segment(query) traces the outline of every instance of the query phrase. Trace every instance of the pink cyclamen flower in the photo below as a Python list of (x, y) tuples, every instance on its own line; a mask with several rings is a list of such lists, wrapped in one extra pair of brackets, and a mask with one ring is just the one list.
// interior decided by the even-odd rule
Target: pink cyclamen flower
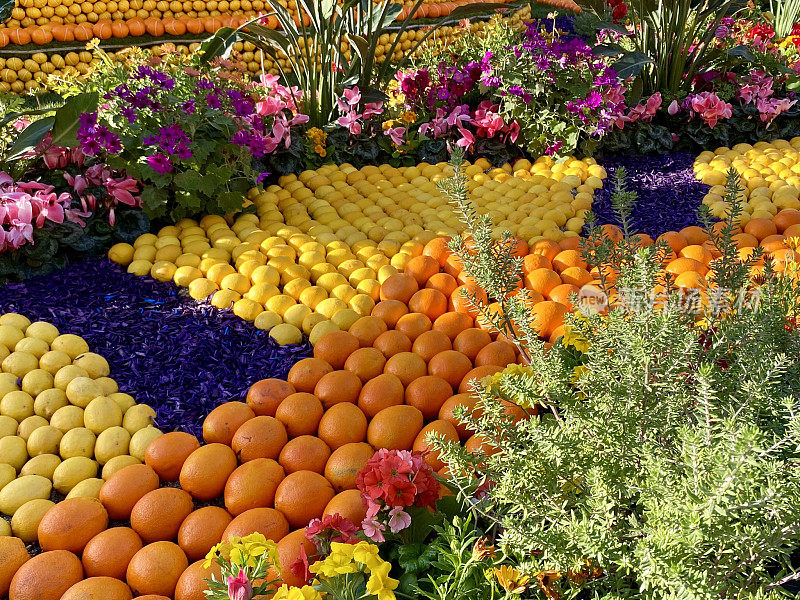
[(388, 525), (392, 533), (397, 533), (402, 530), (408, 528), (411, 524), (411, 516), (400, 507), (390, 509)]
[(677, 100), (673, 100), (668, 107), (667, 111), (669, 115), (673, 116), (677, 114), (680, 108), (679, 104)]
[(356, 86), (350, 89), (345, 89), (341, 98), (337, 99), (337, 105), (342, 112), (346, 112), (359, 104), (361, 100), (361, 96), (359, 88)]
[(228, 587), (228, 595), (231, 600), (251, 600), (253, 593), (253, 587), (246, 574), (243, 570), (240, 570), (237, 577), (228, 577), (227, 581)]
[(399, 146), (403, 144), (406, 128), (402, 127), (396, 127), (394, 128), (390, 128), (385, 131), (385, 135), (389, 137), (393, 143), (397, 146)]
[(373, 518), (367, 518), (362, 523), (362, 528), (366, 536), (375, 543), (380, 543), (385, 541), (383, 534), (385, 530), (385, 526)]
[(348, 129), (351, 134), (356, 135), (361, 134), (362, 128), (360, 121), (362, 115), (351, 109), (347, 114), (337, 119), (337, 124)]
[(721, 118), (726, 119), (732, 117), (732, 105), (722, 100), (714, 92), (702, 92), (691, 96), (690, 105), (692, 112), (698, 115), (709, 127), (714, 128)]
[(109, 178), (105, 181), (105, 185), (109, 193), (115, 201), (120, 202), (129, 206), (138, 206), (139, 201), (138, 192), (139, 192), (138, 181), (130, 177), (123, 180), (117, 180)]
[(464, 128), (459, 125), (458, 129), (462, 137), (456, 142), (456, 145), (466, 150), (470, 150), (475, 142), (475, 138), (473, 134)]

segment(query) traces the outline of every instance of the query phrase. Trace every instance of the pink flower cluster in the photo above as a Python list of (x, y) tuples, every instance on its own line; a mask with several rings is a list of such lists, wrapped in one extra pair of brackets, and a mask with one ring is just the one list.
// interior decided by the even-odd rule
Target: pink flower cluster
[[(383, 113), (383, 102), (365, 103), (363, 113), (359, 113), (357, 110), (363, 98), (357, 85), (353, 88), (344, 90), (342, 97), (337, 100), (337, 106), (342, 116), (338, 117), (336, 121), (340, 126), (347, 128), (351, 135), (357, 135), (361, 133), (363, 128), (362, 120), (368, 120)], [(403, 130), (402, 133), (406, 133), (404, 128), (394, 128)], [(394, 131), (392, 135), (397, 135)]]
[(778, 116), (792, 107), (798, 101), (785, 98), (776, 98), (772, 97), (774, 93), (773, 86), (774, 80), (763, 71), (751, 70), (748, 82), (740, 88), (738, 95), (745, 104), (755, 103), (762, 122), (770, 123)]
[(383, 534), (387, 528), (393, 533), (398, 533), (411, 525), (411, 515), (405, 510), (411, 507), (426, 507), (434, 510), (439, 493), (439, 483), (434, 477), (432, 469), (425, 461), (422, 453), (413, 451), (379, 449), (367, 463), (357, 478), (357, 484), (367, 508), (366, 518), (362, 523), (362, 529), (367, 537), (376, 543), (386, 541)]
[[(472, 150), (477, 137), (491, 139), (497, 137), (506, 142), (513, 143), (519, 138), (520, 127), (516, 120), (508, 124), (499, 113), (500, 105), (489, 100), (483, 100), (471, 114), (468, 105), (457, 105), (452, 108), (438, 108), (434, 117), (428, 122), (421, 125), (419, 131), (421, 135), (429, 135), (435, 139), (457, 130), (460, 136), (455, 145), (468, 151)], [(474, 134), (466, 125), (471, 125), (475, 130)]]
[[(103, 164), (96, 164), (85, 170), (82, 174), (74, 176), (65, 172), (64, 177), (67, 182), (74, 190), (80, 199), (83, 210), (82, 212), (75, 211), (76, 222), (83, 223), (78, 217), (87, 217), (102, 204), (109, 209), (109, 223), (113, 226), (115, 222), (115, 207), (118, 202), (133, 207), (141, 207), (141, 199), (138, 181), (126, 175), (115, 174), (110, 168)], [(87, 193), (87, 189), (93, 187), (105, 187), (105, 192), (99, 200), (94, 193)]]
[(49, 222), (59, 224), (65, 221), (78, 221), (77, 216), (70, 208), (72, 198), (69, 193), (56, 194), (55, 187), (36, 182), (16, 182), (6, 173), (0, 171), (0, 252), (16, 250), (26, 243), (34, 244), (33, 232), (35, 227), (40, 229)]
[(640, 103), (636, 106), (630, 109), (626, 115), (624, 105), (618, 102), (614, 104), (622, 109), (618, 112), (614, 123), (618, 128), (623, 129), (625, 124), (639, 121), (644, 122), (650, 122), (661, 107), (662, 103), (662, 97), (659, 91), (648, 98), (645, 103)]
[[(732, 105), (718, 97), (716, 93), (707, 91), (689, 95), (686, 101), (690, 116), (699, 116), (712, 130), (720, 120), (731, 118), (732, 114)], [(675, 114), (676, 107), (671, 104), (668, 110), (669, 114)]]

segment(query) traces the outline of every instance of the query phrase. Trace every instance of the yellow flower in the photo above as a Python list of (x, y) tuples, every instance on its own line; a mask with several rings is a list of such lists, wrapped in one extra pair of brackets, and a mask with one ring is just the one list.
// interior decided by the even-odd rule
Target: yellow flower
[(353, 545), (334, 542), (331, 547), (331, 553), (324, 560), (313, 563), (309, 568), (310, 572), (328, 577), (334, 577), (338, 575), (358, 572), (359, 570), (355, 562), (353, 562)]
[(575, 332), (575, 330), (568, 325), (564, 325), (564, 333), (562, 338), (562, 342), (565, 347), (572, 347), (581, 352), (587, 352), (589, 348), (589, 342), (581, 335)]
[(407, 124), (414, 123), (417, 119), (417, 114), (414, 112), (409, 110), (399, 115), (399, 119)]
[(494, 568), (494, 573), (500, 585), (506, 590), (514, 594), (521, 594), (525, 591), (530, 580), (528, 576), (524, 575), (514, 568), (509, 566), (504, 565), (499, 568)]
[(399, 584), (398, 580), (389, 577), (389, 572), (391, 568), (391, 564), (387, 562), (383, 561), (372, 570), (366, 588), (369, 593), (378, 597), (378, 600), (395, 600), (395, 595), (393, 590), (397, 588)]
[(378, 553), (378, 547), (365, 541), (362, 541), (353, 546), (353, 558), (357, 561), (367, 566), (368, 569), (371, 570), (382, 564), (387, 564), (380, 557)]
[(272, 600), (321, 600), (322, 598), (321, 594), (311, 586), (304, 586), (301, 588), (293, 587), (289, 587), (285, 584), (283, 584), (272, 597)]
[(229, 559), (233, 548), (231, 544), (221, 542), (214, 546), (207, 554), (203, 566), (206, 570), (215, 562), (218, 557), (227, 560)]

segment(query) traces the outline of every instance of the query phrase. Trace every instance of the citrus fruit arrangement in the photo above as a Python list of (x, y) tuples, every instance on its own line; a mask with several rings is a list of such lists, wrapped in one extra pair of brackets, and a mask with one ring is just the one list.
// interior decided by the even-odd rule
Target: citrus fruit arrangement
[(21, 314), (5, 313), (0, 318), (0, 419), (0, 512), (10, 518), (10, 522), (0, 518), (0, 534), (17, 536), (27, 543), (38, 541), (36, 531), (40, 520), (57, 498), (98, 497), (103, 481), (125, 466), (141, 462), (149, 442), (162, 433), (153, 426), (154, 410), (145, 404), (137, 404), (130, 395), (120, 392), (116, 382), (111, 378), (108, 364), (102, 356), (92, 352), (83, 338), (72, 334), (62, 334), (51, 324), (41, 321), (32, 323)]

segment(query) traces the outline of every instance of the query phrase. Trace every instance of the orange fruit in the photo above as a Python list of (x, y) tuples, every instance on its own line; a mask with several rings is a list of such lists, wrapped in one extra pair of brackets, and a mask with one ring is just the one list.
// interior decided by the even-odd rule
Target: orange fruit
[(687, 271), (677, 276), (674, 281), (675, 286), (679, 288), (698, 289), (702, 289), (708, 286), (706, 279), (698, 273), (693, 271)]
[(189, 560), (198, 560), (206, 555), (213, 546), (221, 541), (223, 532), (232, 520), (231, 516), (225, 509), (215, 506), (207, 506), (194, 511), (185, 518), (179, 529), (177, 538), (179, 545)]
[[(265, 416), (261, 416), (253, 418), (239, 428), (233, 438), (231, 447), (241, 462), (245, 462), (259, 458), (269, 458), (275, 460), (288, 440), (286, 428), (280, 421), (273, 417)], [(226, 481), (235, 466), (235, 456), (233, 467), (225, 475)]]
[(386, 360), (384, 356), (378, 349), (371, 347), (362, 347), (349, 356), (345, 364), (345, 370), (352, 372), (359, 378), (362, 384), (376, 377), (382, 373)]
[(361, 348), (372, 346), (375, 340), (388, 329), (386, 323), (379, 317), (370, 315), (359, 318), (350, 328), (349, 332), (357, 338)]
[(424, 420), (421, 411), (412, 406), (403, 405), (389, 407), (379, 412), (370, 422), (367, 433), (367, 439), (372, 448), (382, 448), (402, 450), (410, 450), (417, 435), (422, 428)]
[(712, 255), (709, 249), (701, 245), (687, 245), (679, 251), (678, 256), (696, 260), (706, 265), (710, 263), (712, 259)]
[(387, 360), (384, 369), (384, 373), (390, 373), (397, 376), (405, 387), (414, 380), (427, 374), (427, 368), (424, 360), (419, 356), (411, 352), (401, 352), (394, 355)]
[(732, 239), (736, 244), (738, 248), (750, 247), (753, 248), (758, 246), (758, 240), (753, 236), (749, 234), (743, 233), (732, 235)]
[(108, 524), (108, 512), (98, 500), (91, 498), (72, 498), (66, 499), (51, 507), (45, 514), (38, 526), (38, 541), (44, 551), (57, 550), (65, 550), (80, 554), (88, 542), (95, 536), (106, 529)]
[(112, 24), (112, 35), (116, 38), (123, 38), (128, 37), (130, 31), (127, 25), (124, 21), (113, 21)]
[(401, 317), (409, 312), (407, 304), (398, 300), (386, 300), (376, 304), (371, 313), (371, 315), (379, 318), (384, 321), (388, 328), (393, 328), (397, 322)]
[(316, 396), (302, 391), (289, 396), (281, 402), (275, 414), (275, 418), (285, 425), (289, 438), (304, 435), (312, 435), (316, 433), (318, 425), (324, 411), (322, 404)]
[(129, 30), (130, 35), (136, 37), (144, 35), (146, 31), (146, 28), (143, 20), (137, 17), (133, 19), (128, 20), (127, 23)]
[(140, 537), (134, 530), (128, 527), (114, 527), (99, 533), (86, 544), (81, 558), (84, 571), (87, 577), (112, 577), (118, 579), (124, 579), (128, 565), (133, 555), (141, 549), (143, 545)]
[(408, 385), (405, 391), (405, 404), (412, 406), (420, 410), (426, 420), (435, 419), (445, 401), (452, 396), (452, 385), (440, 377), (436, 376), (428, 375), (415, 380)]
[(455, 254), (450, 254), (442, 267), (445, 272), (460, 281), (463, 273), (463, 263), (460, 257)]
[(146, 543), (158, 541), (167, 541), (176, 538), (180, 527), (183, 521), (194, 509), (192, 498), (186, 491), (175, 488), (161, 488), (147, 493), (135, 505), (130, 517), (131, 527), (142, 539)]
[(451, 341), (455, 339), (459, 333), (474, 326), (474, 320), (469, 314), (458, 312), (448, 312), (436, 319), (433, 325), (433, 330), (442, 332), (449, 337)]
[[(278, 405), (288, 396), (298, 391), (290, 381), (286, 381), (275, 378), (271, 378), (261, 380), (255, 383), (249, 388), (246, 399), (246, 403), (253, 411), (256, 416), (274, 416)], [(302, 361), (316, 361), (311, 364), (317, 365), (320, 364), (314, 359), (303, 359), (297, 363), (290, 370), (290, 374)], [(295, 371), (295, 376), (305, 369), (310, 365), (306, 364)], [(311, 388), (313, 391), (313, 384)]]
[(296, 561), (300, 554), (301, 548), (305, 550), (306, 556), (311, 557), (318, 553), (313, 542), (307, 538), (305, 534), (306, 530), (302, 528), (289, 533), (280, 540), (277, 545), (277, 550), (282, 568), (280, 576), (280, 580), (290, 586), (301, 587), (307, 583), (292, 572), (289, 566)]
[(403, 333), (398, 331), (390, 330), (378, 336), (374, 343), (374, 347), (380, 351), (387, 359), (400, 352), (409, 352), (412, 348), (412, 341)]
[[(31, 41), (35, 44), (40, 45), (48, 44), (53, 41), (53, 36), (51, 32), (41, 27), (35, 27), (30, 30)], [(105, 30), (101, 30), (99, 33), (95, 34), (102, 39), (107, 39), (110, 35), (110, 24), (104, 23), (101, 27), (108, 25), (108, 35), (105, 35)], [(102, 24), (99, 21), (95, 26), (96, 27)]]
[[(464, 284), (454, 290), (449, 299), (448, 308), (451, 312), (463, 313), (475, 318), (478, 311), (474, 308), (469, 299), (472, 298), (483, 304), (488, 303), (488, 298), (485, 291), (475, 284)], [(467, 294), (466, 298), (464, 294)]]
[(440, 331), (425, 331), (415, 339), (412, 348), (412, 353), (419, 355), (426, 363), (435, 355), (440, 352), (447, 350), (451, 350), (452, 346), (450, 338), (444, 333)]
[(442, 293), (448, 299), (459, 284), (452, 275), (445, 273), (436, 273), (429, 278), (425, 285), (426, 288), (436, 290)]
[[(189, 18), (185, 20), (187, 31), (195, 35), (204, 32), (204, 27), (203, 23), (200, 19), (196, 18)], [(136, 35), (135, 33), (131, 35)]]
[(90, 577), (71, 586), (64, 594), (60, 600), (132, 600), (132, 595), (130, 588), (124, 583), (117, 579), (109, 577)]
[(585, 268), (578, 266), (570, 267), (565, 269), (560, 273), (560, 277), (563, 283), (573, 285), (579, 288), (588, 283), (593, 279), (590, 273)]
[(159, 478), (154, 469), (149, 466), (140, 464), (134, 464), (123, 468), (112, 475), (101, 487), (99, 498), (106, 509), (111, 520), (125, 520), (129, 519), (133, 507), (143, 496), (159, 487)]
[(412, 258), (405, 265), (404, 273), (412, 276), (416, 281), (419, 287), (424, 286), (431, 277), (439, 272), (440, 266), (439, 262), (434, 258), (423, 254)]
[(348, 332), (342, 331), (332, 331), (322, 336), (314, 347), (314, 357), (324, 360), (335, 370), (342, 369), (347, 358), (356, 350), (360, 347), (359, 340), (353, 335)]
[(501, 367), (494, 365), (483, 365), (485, 366), (480, 366), (473, 369), (466, 374), (460, 383), (457, 390), (459, 394), (473, 392), (470, 383), (473, 379), (481, 379), (489, 375), (492, 375), (503, 370)]
[(304, 527), (313, 519), (321, 517), (325, 507), (335, 494), (333, 488), (326, 478), (319, 474), (311, 471), (298, 471), (287, 476), (278, 487), (275, 497), (275, 508), (283, 514), (290, 525), (295, 528)]
[(477, 416), (481, 416), (482, 412), (477, 407), (478, 397), (471, 393), (459, 393), (447, 399), (440, 408), (438, 418), (451, 424), (457, 432), (461, 440), (465, 440), (471, 436), (474, 432), (470, 430), (458, 419), (454, 415), (455, 407), (462, 406), (466, 407), (467, 412), (472, 412)]
[(778, 230), (776, 225), (772, 220), (763, 218), (755, 218), (748, 221), (745, 225), (743, 231), (748, 234), (752, 235), (760, 241), (768, 236), (776, 234)]
[(413, 312), (402, 316), (394, 327), (398, 331), (405, 334), (412, 342), (417, 339), (420, 335), (431, 329), (432, 322), (427, 316), (420, 313)]
[(11, 581), (17, 571), (30, 557), (24, 543), (19, 538), (8, 536), (2, 536), (0, 539), (0, 596), (4, 597), (7, 596)]
[(236, 431), (241, 425), (255, 416), (254, 412), (246, 403), (235, 401), (233, 402), (228, 402), (218, 406), (210, 412), (203, 422), (203, 437), (207, 444), (216, 443), (230, 445), (233, 436)]
[(477, 453), (482, 453), (487, 456), (490, 456), (497, 453), (498, 449), (479, 434), (476, 434), (472, 436), (465, 442), (464, 447), (467, 451), (474, 454)]
[(624, 236), (622, 230), (617, 226), (613, 224), (604, 224), (599, 227), (603, 235), (603, 236), (616, 242), (622, 240)]
[[(203, 446), (194, 451), (186, 460), (179, 475), (179, 480), (181, 487), (195, 498), (202, 500), (210, 500), (222, 494), (227, 479), (237, 466), (236, 456), (230, 447), (215, 443)], [(257, 417), (250, 420), (248, 424), (260, 419), (271, 419), (271, 417)]]
[(528, 254), (523, 258), (522, 269), (523, 275), (527, 274), (536, 269), (544, 268), (552, 270), (552, 263), (548, 258), (540, 254)]
[(64, 550), (53, 550), (44, 552), (26, 561), (19, 566), (10, 583), (9, 590), (9, 599), (20, 600), (60, 600), (62, 596), (70, 587), (83, 579), (83, 571), (80, 561), (74, 553)]
[(341, 370), (339, 371), (334, 371), (322, 377), (315, 388), (314, 392), (321, 402), (326, 410), (335, 404), (343, 402), (356, 403), (362, 386), (361, 381), (357, 375), (347, 370)]
[(434, 320), (446, 312), (448, 308), (448, 297), (441, 292), (434, 289), (424, 288), (416, 292), (409, 301), (409, 309), (414, 313), (421, 313), (427, 316), (429, 319)]
[(403, 404), (404, 398), (404, 387), (402, 382), (396, 375), (389, 373), (383, 373), (365, 382), (359, 395), (358, 402), (358, 406), (369, 420), (382, 409), (391, 406)]
[(90, 24), (84, 22), (75, 26), (73, 33), (75, 40), (80, 41), (87, 41), (91, 39), (93, 35), (92, 28)]
[(427, 437), (430, 432), (445, 440), (458, 443), (459, 441), (459, 435), (455, 427), (450, 423), (444, 420), (434, 420), (423, 428), (416, 437), (412, 449), (424, 453), (424, 458), (426, 462), (436, 472), (445, 466), (444, 462), (439, 459), (439, 450), (434, 450), (432, 445), (428, 442)]
[(488, 332), (478, 328), (468, 328), (458, 334), (453, 342), (452, 349), (462, 353), (472, 361), (484, 347), (491, 343), (492, 339)]
[(188, 561), (185, 554), (178, 545), (168, 541), (158, 541), (145, 546), (134, 555), (127, 569), (126, 580), (132, 591), (137, 594), (154, 594), (172, 597), (178, 580), (183, 572), (188, 566)]
[(800, 236), (800, 224), (796, 224), (788, 227), (783, 231), (783, 235), (788, 238), (791, 237), (795, 237)]
[(530, 247), (529, 252), (532, 254), (536, 254), (541, 255), (551, 261), (561, 252), (561, 248), (555, 242), (548, 240), (540, 240), (533, 243)]
[(479, 352), (475, 359), (475, 366), (478, 367), (486, 365), (495, 365), (500, 367), (504, 367), (516, 361), (516, 354), (515, 347), (510, 342), (498, 340), (487, 345)]
[(176, 36), (180, 36), (185, 35), (186, 31), (186, 25), (181, 21), (177, 19), (173, 19), (168, 21), (164, 21), (165, 34)]
[(779, 233), (783, 233), (788, 228), (794, 225), (800, 224), (800, 211), (793, 209), (783, 209), (773, 217), (773, 221)]
[(566, 306), (557, 302), (549, 301), (546, 301), (535, 304), (531, 309), (532, 319), (531, 325), (536, 332), (542, 337), (548, 339), (554, 330), (563, 324), (563, 317), (567, 310)]
[(145, 455), (145, 464), (153, 469), (153, 470), (162, 481), (174, 481), (178, 479), (182, 466), (188, 456), (200, 446), (199, 442), (196, 437), (188, 433), (176, 431), (161, 435), (148, 445)]
[(325, 508), (323, 514), (328, 515), (338, 514), (358, 526), (361, 524), (366, 517), (366, 508), (362, 500), (360, 490), (356, 489), (348, 489), (338, 493), (328, 504)]
[(706, 265), (694, 259), (681, 257), (670, 262), (665, 268), (666, 271), (672, 274), (677, 275), (687, 271), (694, 271), (699, 273), (704, 276), (708, 273), (709, 269)]
[(221, 578), (221, 571), (219, 566), (216, 562), (212, 562), (207, 569), (203, 567), (205, 560), (199, 560), (189, 565), (181, 575), (177, 582), (174, 594), (174, 600), (207, 600), (208, 596), (204, 592), (209, 589), (207, 581), (213, 574), (218, 582)]
[(371, 445), (363, 442), (345, 444), (338, 448), (332, 453), (325, 466), (324, 473), (325, 477), (337, 492), (355, 489), (357, 476), (373, 456), (375, 452)]
[(165, 596), (154, 594), (148, 594), (135, 597), (134, 600), (173, 600)]
[(680, 233), (673, 231), (669, 231), (660, 235), (657, 239), (666, 242), (671, 250), (677, 254), (682, 249), (688, 244), (687, 240)]
[(685, 240), (687, 245), (697, 244), (701, 244), (711, 237), (700, 227), (696, 226), (689, 226), (684, 228), (679, 232)]
[(428, 374), (440, 377), (450, 384), (453, 389), (457, 388), (463, 378), (473, 367), (472, 362), (463, 354), (454, 350), (446, 350), (435, 355), (428, 363)]
[(450, 240), (450, 237), (437, 237), (426, 244), (423, 250), (423, 256), (429, 256), (436, 260), (440, 266), (444, 266), (448, 258), (453, 253), (447, 245)]
[(785, 241), (785, 236), (778, 234), (772, 236), (768, 236), (762, 240), (760, 244), (766, 253), (770, 254), (778, 250), (784, 249), (787, 247)]
[(393, 300), (397, 300), (407, 305), (414, 293), (418, 291), (419, 285), (417, 281), (413, 276), (406, 273), (395, 273), (387, 278), (381, 285), (380, 296), (380, 301)]
[(580, 267), (586, 269), (588, 265), (587, 264), (579, 250), (569, 249), (567, 250), (563, 250), (553, 258), (552, 262), (554, 269), (560, 273), (564, 270), (571, 267)]
[(367, 424), (367, 418), (358, 406), (349, 402), (343, 402), (334, 405), (325, 412), (319, 424), (318, 436), (334, 451), (345, 444), (361, 442), (366, 438)]
[(576, 236), (572, 236), (574, 237), (564, 238), (558, 242), (559, 247), (563, 250), (580, 250), (581, 239)]
[(546, 297), (553, 288), (564, 283), (555, 271), (544, 268), (540, 268), (532, 271), (525, 276), (524, 280), (524, 284), (527, 289), (534, 291)]
[(324, 441), (315, 436), (305, 435), (290, 440), (281, 451), (278, 460), (279, 464), (283, 467), (286, 473), (291, 473), (301, 470), (309, 470), (323, 474), (326, 463), (331, 454), (331, 450)]
[(233, 519), (223, 533), (222, 540), (226, 541), (233, 537), (242, 537), (257, 532), (274, 541), (278, 541), (289, 532), (289, 525), (283, 513), (273, 508), (256, 508), (244, 512)]
[(244, 512), (253, 508), (272, 507), (276, 488), (285, 476), (284, 468), (272, 459), (259, 458), (247, 462), (240, 466), (231, 474), (226, 483), (224, 493), (225, 506), (228, 512), (235, 517)]
[[(320, 358), (307, 358), (299, 361), (292, 366), (288, 373), (287, 378), (289, 384), (298, 392), (312, 393), (319, 380), (325, 375), (333, 371), (332, 366)], [(280, 397), (281, 393), (273, 395), (269, 405), (275, 405), (271, 415), (266, 412), (262, 413), (268, 416), (274, 416), (275, 411), (282, 400), (290, 394)]]

